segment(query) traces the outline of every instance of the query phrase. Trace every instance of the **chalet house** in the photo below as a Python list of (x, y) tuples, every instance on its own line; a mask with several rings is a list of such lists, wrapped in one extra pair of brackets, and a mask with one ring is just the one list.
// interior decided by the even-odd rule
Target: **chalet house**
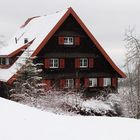
[[(37, 55), (37, 62), (43, 63), (43, 80), (49, 88), (53, 85), (61, 89), (75, 88), (76, 89), (84, 88), (90, 91), (94, 91), (96, 89), (101, 89), (109, 87), (116, 90), (118, 85), (118, 78), (125, 78), (126, 76), (115, 64), (104, 50), (99, 43), (87, 28), (72, 8), (65, 9), (67, 10), (57, 12), (53, 14), (33, 17), (28, 19), (19, 29), (10, 41), (4, 47), (0, 48), (0, 92), (4, 92), (5, 85), (11, 85), (15, 79), (15, 75), (22, 67), (26, 63), (23, 60), (24, 56), (29, 58)], [(31, 50), (27, 57), (27, 50)], [(17, 63), (23, 64), (17, 67)]]

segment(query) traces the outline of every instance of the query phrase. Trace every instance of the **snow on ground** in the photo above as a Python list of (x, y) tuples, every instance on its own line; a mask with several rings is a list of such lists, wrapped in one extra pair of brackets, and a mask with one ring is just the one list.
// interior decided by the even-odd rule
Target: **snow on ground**
[(138, 120), (125, 118), (121, 118), (97, 117), (72, 116), (63, 116), (41, 111), (36, 109), (7, 100), (0, 98), (0, 140), (95, 140), (139, 140), (140, 138), (139, 132), (140, 128), (140, 121)]

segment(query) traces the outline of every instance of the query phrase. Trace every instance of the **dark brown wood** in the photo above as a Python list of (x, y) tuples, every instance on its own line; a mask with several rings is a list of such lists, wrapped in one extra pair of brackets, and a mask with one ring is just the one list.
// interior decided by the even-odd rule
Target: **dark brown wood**
[[(103, 78), (115, 78), (120, 76), (109, 63), (106, 59), (97, 48), (96, 46), (88, 36), (77, 22), (71, 14), (56, 32), (50, 39), (48, 42), (42, 49), (39, 53), (36, 61), (44, 64), (43, 69), (43, 74), (44, 79), (48, 79), (54, 81), (59, 81), (57, 82), (60, 87), (60, 88), (64, 88), (65, 83), (65, 79), (74, 79), (76, 88), (79, 88), (83, 81), (83, 86), (87, 89), (89, 85), (88, 80), (88, 78), (97, 78), (98, 80), (98, 84), (97, 88), (102, 88), (103, 86)], [(48, 60), (51, 58), (58, 58), (59, 60), (59, 68), (49, 68)], [(71, 45), (64, 45), (64, 40), (61, 38), (66, 37), (66, 36), (71, 37), (78, 40), (74, 42), (78, 42)], [(88, 58), (88, 63), (89, 63), (87, 68), (80, 68), (80, 58)], [(112, 81), (112, 87), (115, 88), (117, 87), (117, 82)]]
[[(40, 62), (38, 63), (43, 63), (43, 67), (42, 65), (43, 70), (42, 74), (44, 79), (49, 86), (53, 84), (59, 87), (60, 88), (64, 88), (65, 86), (65, 80), (68, 79), (73, 79), (74, 81), (75, 86), (78, 90), (81, 87), (94, 90), (95, 88), (102, 89), (103, 87), (103, 78), (111, 78), (112, 80), (112, 88), (117, 88), (117, 78), (122, 77), (119, 72), (114, 69), (114, 65), (109, 61), (111, 60), (107, 60), (108, 56), (106, 56), (99, 46), (97, 47), (98, 43), (97, 45), (96, 39), (93, 43), (93, 41), (89, 35), (82, 27), (73, 16), (74, 15), (70, 14), (56, 31), (54, 32), (52, 36), (50, 34), (47, 40), (48, 41), (45, 40), (40, 44), (44, 46), (39, 46), (39, 47), (38, 51), (37, 49), (34, 54), (37, 54), (37, 58), (34, 61), (35, 63)], [(51, 58), (57, 58), (59, 61), (59, 67), (57, 68), (50, 68), (49, 59), (53, 59)], [(87, 78), (97, 78), (98, 80), (98, 86), (94, 88), (89, 88), (89, 79)], [(87, 58), (88, 60), (88, 67), (86, 68), (80, 68), (80, 58)], [(74, 41), (73, 45), (64, 45), (64, 37), (73, 37)], [(17, 58), (16, 54), (11, 60), (10, 64), (14, 63)], [(48, 42), (46, 44), (45, 41)], [(19, 52), (20, 54), (23, 52)]]

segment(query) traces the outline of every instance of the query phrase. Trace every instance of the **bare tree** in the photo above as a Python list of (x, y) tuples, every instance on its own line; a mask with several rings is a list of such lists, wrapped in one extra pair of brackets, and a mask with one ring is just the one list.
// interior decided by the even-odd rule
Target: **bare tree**
[(125, 34), (125, 39), (127, 52), (126, 57), (126, 62), (125, 66), (127, 71), (127, 75), (128, 79), (127, 79), (129, 90), (130, 88), (129, 94), (129, 98), (131, 106), (131, 111), (132, 111), (135, 118), (140, 118), (140, 39), (134, 33), (134, 29), (128, 29)]

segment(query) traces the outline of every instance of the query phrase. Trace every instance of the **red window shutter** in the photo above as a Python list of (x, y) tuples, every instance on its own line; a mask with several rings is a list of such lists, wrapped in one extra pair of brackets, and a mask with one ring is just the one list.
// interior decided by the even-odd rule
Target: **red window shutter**
[(89, 87), (89, 79), (87, 78), (84, 79), (84, 84), (85, 88)]
[(115, 87), (117, 86), (117, 79), (116, 78), (112, 78), (111, 80), (112, 82), (112, 86)]
[(93, 58), (89, 58), (89, 68), (93, 68), (94, 64), (94, 59)]
[(65, 86), (65, 81), (66, 80), (62, 79), (60, 81), (60, 87), (62, 90)]
[(49, 59), (47, 57), (45, 60), (45, 68), (49, 68)]
[(44, 83), (44, 87), (47, 91), (48, 90), (51, 88), (51, 80), (42, 80), (43, 85)]
[(80, 68), (80, 58), (76, 58), (75, 61), (75, 68)]
[(80, 79), (75, 79), (75, 85), (76, 89), (79, 89), (80, 87)]
[(80, 45), (80, 37), (75, 37), (75, 45)]
[(58, 44), (60, 45), (64, 45), (64, 37), (59, 37), (58, 40)]
[(99, 78), (98, 81), (98, 85), (99, 87), (103, 87), (103, 78)]
[(64, 68), (65, 66), (65, 59), (60, 59), (60, 68)]

